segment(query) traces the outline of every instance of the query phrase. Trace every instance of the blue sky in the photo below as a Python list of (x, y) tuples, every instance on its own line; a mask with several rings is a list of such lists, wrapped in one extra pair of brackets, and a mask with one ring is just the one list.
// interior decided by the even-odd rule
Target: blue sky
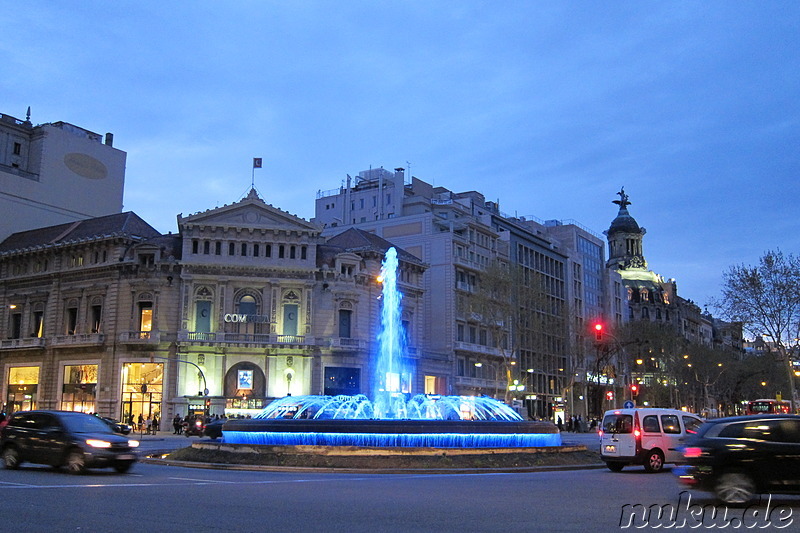
[(22, 119), (30, 105), (34, 124), (64, 120), (99, 133), (114, 132), (116, 147), (128, 153), (124, 209), (136, 212), (160, 231), (177, 231), (176, 217), (236, 201), (249, 191), (252, 157), (263, 157), (264, 168), (256, 171), (256, 187), (267, 202), (305, 218), (312, 218), (316, 191), (337, 188), (346, 176), (371, 167), (410, 167), (413, 176), (457, 191), (476, 190), (499, 202), (503, 212), (549, 219), (574, 219), (601, 234), (616, 215), (615, 194), (623, 185), (631, 200), (630, 212), (645, 229), (645, 255), (651, 269), (678, 282), (679, 294), (702, 305), (719, 294), (723, 270), (735, 263), (753, 264), (769, 248), (797, 254), (800, 237), (796, 205), (800, 194), (800, 2), (646, 2), (350, 1), (42, 2), (7, 2), (0, 14), (0, 111)]

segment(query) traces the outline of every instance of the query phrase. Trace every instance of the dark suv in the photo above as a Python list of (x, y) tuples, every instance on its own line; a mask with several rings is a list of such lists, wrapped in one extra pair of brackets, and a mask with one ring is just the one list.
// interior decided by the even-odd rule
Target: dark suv
[(138, 446), (139, 442), (114, 433), (107, 423), (95, 416), (79, 412), (65, 411), (40, 411), (15, 412), (0, 435), (0, 454), (7, 469), (17, 469), (22, 462), (27, 462), (50, 465), (54, 467), (66, 466), (70, 473), (79, 474), (91, 467), (112, 467), (119, 473), (127, 472), (137, 459), (137, 455), (132, 449)]
[(774, 493), (793, 494), (800, 493), (800, 416), (790, 415), (756, 415), (711, 420), (702, 426), (697, 435), (688, 440), (682, 450), (686, 465), (673, 469), (681, 482), (699, 489), (714, 492), (719, 500), (728, 504), (746, 504), (758, 493)]

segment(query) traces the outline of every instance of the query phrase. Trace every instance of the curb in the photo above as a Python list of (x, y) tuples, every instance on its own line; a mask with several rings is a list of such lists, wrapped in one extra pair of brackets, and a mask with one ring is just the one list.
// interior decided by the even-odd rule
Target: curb
[(493, 468), (465, 468), (443, 469), (439, 468), (423, 469), (368, 469), (346, 468), (276, 466), (217, 463), (203, 463), (187, 461), (180, 461), (150, 457), (143, 457), (138, 462), (188, 468), (226, 470), (278, 472), (317, 473), (395, 474), (435, 474), (439, 475), (450, 474), (478, 474), (501, 473), (526, 473), (599, 469), (607, 468), (604, 463), (596, 464), (564, 465), (525, 467)]

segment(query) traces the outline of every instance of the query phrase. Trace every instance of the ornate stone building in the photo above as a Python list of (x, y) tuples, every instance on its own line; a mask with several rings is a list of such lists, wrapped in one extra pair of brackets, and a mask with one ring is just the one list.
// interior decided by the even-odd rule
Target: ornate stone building
[[(389, 241), (354, 230), (325, 241), (318, 226), (263, 202), (254, 190), (234, 204), (178, 218), (179, 234), (161, 235), (132, 212), (14, 234), (0, 244), (0, 383), (7, 409), (48, 408), (73, 409), (119, 417), (158, 414), (161, 418), (194, 412), (246, 414), (261, 408), (271, 399), (289, 394), (352, 394), (369, 392), (380, 308), (378, 274)], [(400, 250), (400, 286), (404, 293), (403, 308), (411, 348), (419, 346), (422, 264), (415, 256)], [(417, 371), (404, 380), (406, 392), (421, 392), (426, 377)], [(410, 358), (424, 367), (423, 355), (410, 349)]]

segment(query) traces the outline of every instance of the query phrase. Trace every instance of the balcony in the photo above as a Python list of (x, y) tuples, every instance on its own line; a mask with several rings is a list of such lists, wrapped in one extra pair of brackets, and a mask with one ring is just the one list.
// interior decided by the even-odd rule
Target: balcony
[(129, 331), (120, 333), (118, 341), (122, 344), (135, 345), (158, 345), (161, 341), (161, 333), (158, 331)]
[(335, 352), (346, 351), (350, 352), (353, 351), (365, 351), (367, 348), (367, 341), (363, 339), (351, 338), (335, 337), (330, 339), (330, 349)]
[(105, 341), (105, 335), (101, 333), (93, 333), (89, 334), (58, 335), (51, 338), (51, 345), (54, 347), (65, 347), (88, 346), (95, 346), (102, 345)]
[(317, 346), (317, 338), (294, 335), (262, 334), (228, 333), (224, 332), (195, 332), (183, 331), (178, 333), (177, 339), (179, 343), (211, 346), (216, 345), (260, 346), (281, 347), (287, 348), (291, 347), (300, 348)]
[(489, 389), (493, 390), (496, 388), (500, 391), (504, 391), (505, 385), (504, 381), (483, 378), (460, 376), (453, 376), (454, 386), (473, 389), (481, 389), (485, 390)]
[(0, 350), (32, 349), (43, 348), (45, 347), (45, 339), (40, 337), (28, 337), (26, 338), (17, 338), (0, 340)]
[(458, 341), (454, 341), (454, 349), (458, 351), (469, 352), (474, 354), (478, 354), (500, 358), (502, 358), (504, 354), (502, 349), (493, 347)]

